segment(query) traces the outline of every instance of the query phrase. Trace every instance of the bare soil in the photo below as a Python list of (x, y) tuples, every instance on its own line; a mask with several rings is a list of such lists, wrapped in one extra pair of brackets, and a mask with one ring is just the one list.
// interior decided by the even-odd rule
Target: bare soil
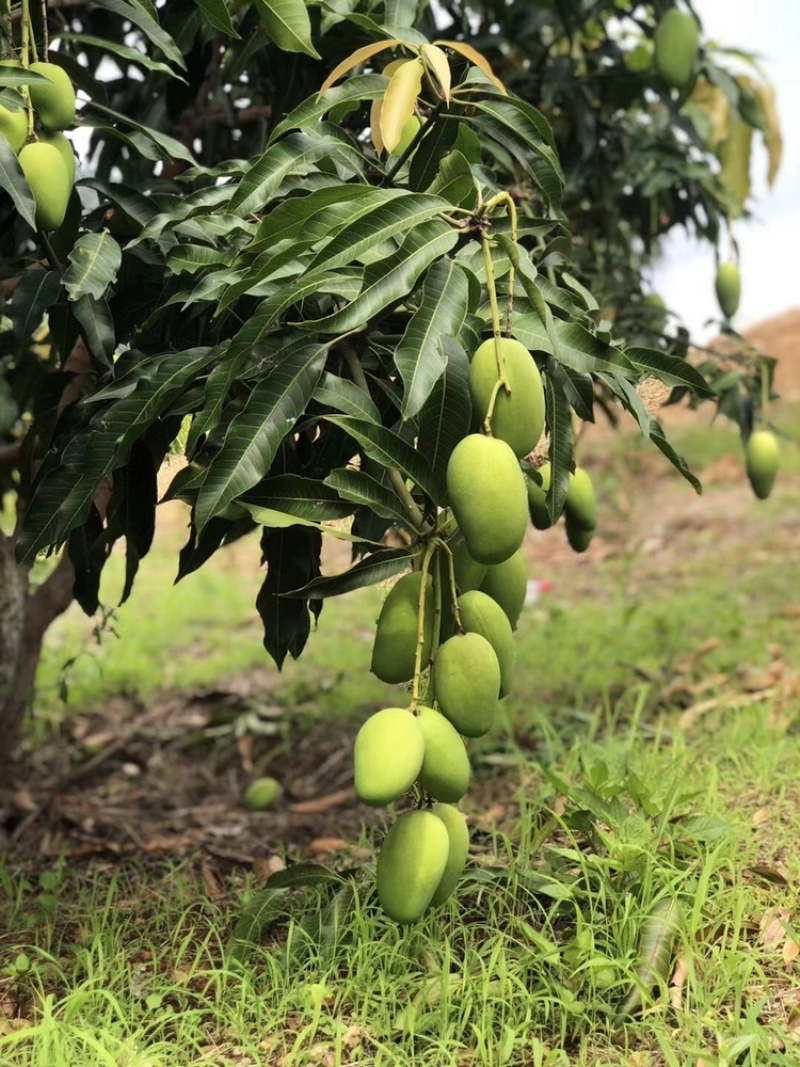
[[(278, 674), (266, 668), (209, 692), (169, 692), (145, 708), (122, 696), (94, 713), (64, 718), (59, 735), (37, 750), (26, 752), (13, 781), (0, 788), (0, 845), (12, 865), (33, 875), (64, 853), (72, 865), (188, 858), (199, 864), (207, 881), (245, 867), (265, 879), (287, 853), (298, 859), (348, 854), (357, 861), (361, 854), (356, 843), (364, 825), (375, 823), (381, 814), (356, 802), (352, 788), (351, 749), (354, 727), (314, 721), (300, 709), (283, 707), (273, 698)], [(549, 580), (555, 602), (568, 603), (603, 594), (603, 562), (624, 555), (632, 561), (627, 580), (635, 587), (654, 587), (667, 581), (677, 559), (705, 554), (717, 561), (742, 540), (753, 546), (753, 565), (777, 552), (796, 555), (800, 547), (800, 514), (786, 508), (777, 522), (768, 520), (755, 504), (736, 457), (724, 459), (704, 472), (705, 495), (697, 497), (653, 449), (634, 452), (617, 499), (608, 501), (602, 529), (586, 554), (576, 557), (562, 537), (529, 532), (530, 575)], [(754, 329), (749, 338), (779, 358), (778, 389), (788, 400), (800, 400), (800, 312), (799, 308)], [(273, 775), (281, 781), (284, 794), (267, 813), (249, 813), (240, 802), (244, 785), (257, 775)], [(510, 802), (510, 790), (495, 782), (482, 785), (474, 806), (489, 819)], [(231, 725), (242, 712), (257, 710), (259, 730), (237, 737)], [(778, 491), (797, 495), (797, 476), (787, 475)], [(347, 565), (342, 546), (333, 545), (329, 565)], [(678, 409), (664, 409), (665, 423), (688, 417)], [(250, 555), (243, 554), (235, 569), (254, 568)], [(591, 468), (591, 449), (584, 444), (582, 454)], [(782, 682), (780, 670), (764, 686)], [(589, 432), (602, 436), (608, 432), (600, 427)]]

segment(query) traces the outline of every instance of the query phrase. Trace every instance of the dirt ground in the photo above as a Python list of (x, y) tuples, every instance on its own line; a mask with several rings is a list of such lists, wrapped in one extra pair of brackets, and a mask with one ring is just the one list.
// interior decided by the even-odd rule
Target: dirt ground
[[(208, 880), (242, 867), (254, 870), (257, 879), (268, 877), (284, 847), (308, 859), (346, 850), (358, 858), (356, 843), (362, 826), (378, 820), (380, 814), (356, 802), (352, 788), (351, 751), (353, 728), (329, 723), (310, 725), (272, 699), (277, 674), (266, 668), (212, 692), (170, 692), (146, 708), (120, 697), (96, 713), (65, 718), (59, 734), (38, 750), (26, 752), (14, 778), (0, 794), (0, 845), (11, 865), (34, 874), (65, 852), (71, 864), (119, 862), (122, 858), (194, 857)], [(632, 457), (624, 487), (587, 554), (575, 557), (563, 539), (530, 532), (531, 576), (549, 578), (558, 594), (572, 600), (597, 590), (598, 566), (611, 556), (628, 555), (636, 559), (628, 580), (644, 585), (665, 579), (678, 553), (721, 552), (744, 537), (762, 552), (793, 552), (800, 548), (800, 515), (786, 512), (776, 524), (760, 516), (736, 458), (726, 458), (704, 472), (704, 483), (714, 491), (698, 497), (652, 449)], [(751, 330), (750, 339), (778, 358), (777, 390), (788, 400), (800, 400), (800, 308)], [(241, 805), (242, 786), (255, 774), (276, 776), (283, 783), (284, 797), (267, 813), (253, 814)], [(230, 730), (221, 735), (213, 730), (255, 706), (268, 732), (235, 738)], [(489, 815), (502, 797), (483, 796), (480, 802)], [(686, 414), (667, 408), (664, 422), (681, 421)]]

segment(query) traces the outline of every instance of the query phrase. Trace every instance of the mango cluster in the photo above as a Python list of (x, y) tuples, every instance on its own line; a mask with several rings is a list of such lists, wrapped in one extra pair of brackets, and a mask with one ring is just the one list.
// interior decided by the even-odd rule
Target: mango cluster
[[(36, 226), (43, 231), (57, 230), (63, 223), (75, 179), (75, 157), (70, 143), (63, 131), (74, 122), (76, 98), (75, 89), (67, 73), (58, 65), (47, 62), (33, 62), (28, 69), (47, 78), (48, 84), (32, 83), (29, 87), (30, 102), (39, 125), (34, 140), (29, 140), (29, 116), (26, 108), (10, 109), (0, 105), (0, 134), (6, 138), (17, 157), (34, 199)], [(19, 65), (17, 60), (7, 60), (4, 65)]]
[[(568, 541), (575, 552), (582, 553), (588, 549), (597, 526), (597, 508), (594, 487), (590, 476), (585, 469), (576, 466), (574, 471), (570, 473), (569, 486), (564, 508), (565, 527)], [(532, 523), (538, 529), (547, 529), (554, 523), (545, 504), (551, 480), (551, 468), (548, 462), (530, 473), (527, 483), (528, 506)]]

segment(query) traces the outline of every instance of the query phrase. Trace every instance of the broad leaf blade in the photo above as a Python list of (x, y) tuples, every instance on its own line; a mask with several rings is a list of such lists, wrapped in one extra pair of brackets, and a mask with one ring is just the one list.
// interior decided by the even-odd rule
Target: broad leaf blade
[(447, 360), (444, 372), (435, 385), (420, 414), (418, 448), (421, 455), (425, 456), (438, 483), (446, 485), (446, 470), (451, 453), (460, 440), (469, 433), (472, 419), (472, 404), (469, 383), (469, 360), (464, 348), (456, 341), (445, 337), (443, 347)]
[(331, 472), (325, 480), (325, 485), (333, 488), (342, 499), (367, 507), (383, 518), (388, 518), (398, 525), (409, 528), (409, 519), (400, 500), (392, 490), (365, 472), (346, 468), (341, 468)]
[(70, 265), (64, 274), (63, 283), (73, 301), (77, 301), (86, 294), (96, 300), (102, 299), (108, 289), (115, 281), (122, 261), (122, 253), (119, 245), (107, 231), (84, 235), (78, 239), (68, 257)]
[(35, 202), (16, 155), (4, 136), (0, 136), (0, 188), (4, 189), (11, 197), (17, 211), (32, 229), (36, 229), (35, 216)]
[(294, 53), (301, 52), (317, 59), (321, 58), (311, 41), (311, 25), (305, 0), (255, 0), (255, 4), (268, 33), (282, 51)]
[(302, 586), (283, 594), (286, 597), (305, 599), (325, 598), (349, 593), (357, 589), (377, 584), (397, 575), (409, 568), (416, 555), (415, 551), (404, 548), (378, 550), (343, 573), (329, 576), (320, 576)]
[(549, 434), (549, 457), (551, 468), (551, 480), (546, 499), (546, 506), (552, 522), (555, 523), (563, 509), (569, 487), (569, 477), (573, 456), (573, 439), (570, 407), (562, 391), (556, 384), (548, 372), (544, 377), (547, 427)]

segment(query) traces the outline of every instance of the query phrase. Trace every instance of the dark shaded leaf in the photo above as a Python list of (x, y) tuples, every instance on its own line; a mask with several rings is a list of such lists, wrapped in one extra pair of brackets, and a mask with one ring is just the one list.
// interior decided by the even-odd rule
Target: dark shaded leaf
[(329, 576), (320, 576), (305, 584), (284, 593), (285, 598), (320, 599), (345, 594), (364, 587), (380, 583), (408, 569), (416, 555), (416, 550), (404, 548), (388, 549), (377, 550), (345, 572)]
[(263, 561), (267, 563), (267, 575), (257, 596), (256, 607), (264, 626), (263, 645), (280, 670), (288, 654), (297, 659), (302, 653), (311, 630), (311, 610), (317, 616), (321, 608), (321, 599), (315, 595), (302, 599), (281, 595), (300, 586), (306, 586), (320, 576), (319, 566), (322, 534), (314, 528), (296, 525), (278, 529), (264, 528), (261, 541)]
[(445, 486), (447, 464), (454, 448), (469, 431), (472, 418), (472, 404), (469, 386), (469, 359), (463, 347), (455, 340), (444, 338), (443, 347), (447, 360), (445, 370), (436, 383), (420, 414), (419, 425), (418, 451), (425, 457), (438, 484)]

